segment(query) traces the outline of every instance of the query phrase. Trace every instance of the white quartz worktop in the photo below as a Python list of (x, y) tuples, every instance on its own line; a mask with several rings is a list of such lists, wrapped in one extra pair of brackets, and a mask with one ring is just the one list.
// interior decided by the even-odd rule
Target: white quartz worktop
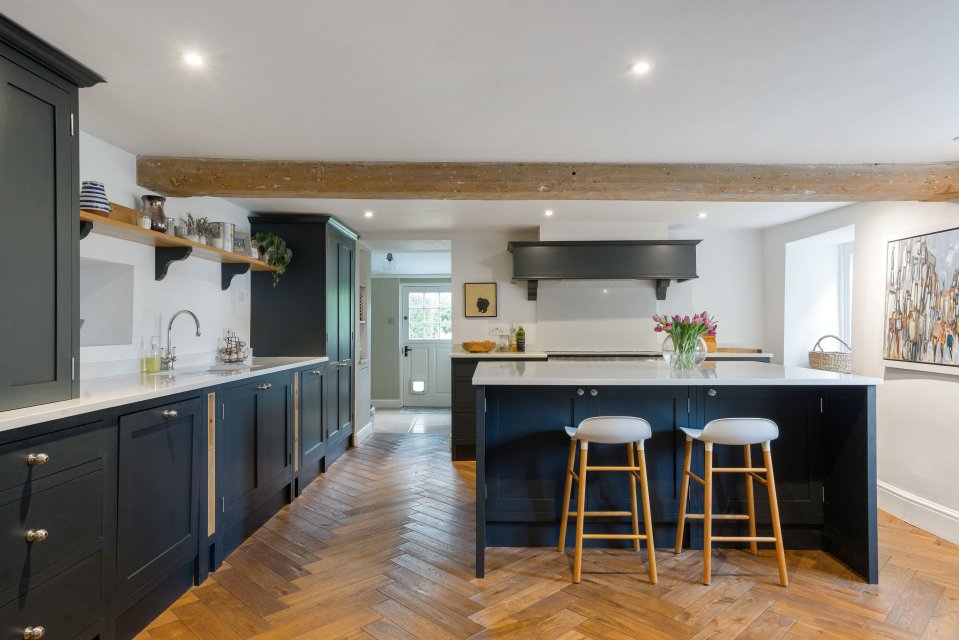
[(459, 346), (451, 351), (451, 358), (465, 358), (491, 360), (516, 359), (538, 360), (546, 360), (548, 356), (547, 352), (536, 351), (514, 352), (502, 352), (496, 351), (484, 353), (467, 352)]
[(831, 386), (854, 385), (865, 386), (882, 384), (882, 379), (756, 362), (706, 362), (699, 369), (680, 371), (672, 370), (665, 362), (619, 361), (566, 361), (499, 362), (479, 362), (473, 378), (473, 385), (506, 386), (561, 386), (592, 385), (653, 386), (668, 385), (701, 386), (736, 385), (749, 386)]
[(80, 386), (80, 397), (75, 399), (0, 412), (0, 431), (3, 431), (133, 403), (195, 390), (262, 375), (327, 362), (329, 358), (325, 357), (304, 357), (254, 358), (251, 366), (227, 370), (209, 371), (214, 365), (185, 366), (172, 371), (149, 374), (140, 373), (82, 380)]

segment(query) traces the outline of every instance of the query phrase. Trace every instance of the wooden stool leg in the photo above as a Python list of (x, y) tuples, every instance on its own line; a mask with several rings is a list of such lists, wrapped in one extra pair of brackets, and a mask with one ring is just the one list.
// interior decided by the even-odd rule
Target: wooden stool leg
[(582, 554), (586, 496), (587, 478), (587, 470), (588, 442), (582, 441), (580, 447), (580, 457), (576, 530), (574, 564), (573, 571), (573, 583), (580, 583), (581, 579)]
[(763, 453), (766, 471), (766, 476), (773, 530), (776, 542), (775, 543), (781, 586), (788, 586), (787, 568), (785, 558), (780, 519), (773, 469), (770, 447), (769, 441), (763, 443)]
[(689, 474), (691, 466), (692, 439), (687, 436), (685, 446), (685, 454), (681, 484), (681, 492), (675, 546), (674, 552), (677, 554), (681, 553), (685, 526), (689, 485)]
[(711, 579), (712, 513), (711, 515), (712, 503), (712, 486), (713, 474), (712, 470), (713, 462), (712, 458), (713, 450), (713, 446), (711, 442), (705, 443), (705, 466), (704, 511), (704, 562), (703, 585), (710, 585)]
[[(634, 471), (629, 471), (627, 475), (629, 483), (631, 504), (632, 532), (634, 536), (639, 534), (637, 491), (636, 487), (637, 481), (636, 476)], [(635, 467), (634, 443), (627, 444), (627, 461), (629, 467)], [(640, 552), (640, 542), (637, 537), (633, 542), (635, 552)]]
[(571, 438), (566, 475), (564, 494), (564, 502), (562, 519), (560, 525), (560, 530), (557, 550), (563, 552), (565, 548), (565, 543), (569, 513), (572, 485), (572, 476), (574, 467), (576, 446), (577, 441)]
[[(749, 536), (753, 538), (757, 537), (756, 528), (753, 477), (747, 473), (746, 476), (746, 493)], [(744, 445), (745, 457), (745, 468), (752, 468), (751, 455), (751, 445)], [(757, 541), (753, 540), (750, 543), (750, 550), (753, 555), (757, 555), (758, 551)]]
[(638, 446), (638, 458), (640, 469), (641, 489), (647, 548), (649, 571), (649, 576), (652, 584), (656, 584), (658, 580), (656, 567), (655, 546), (653, 532), (653, 526), (649, 496), (647, 471), (644, 447), (644, 443), (640, 442)]

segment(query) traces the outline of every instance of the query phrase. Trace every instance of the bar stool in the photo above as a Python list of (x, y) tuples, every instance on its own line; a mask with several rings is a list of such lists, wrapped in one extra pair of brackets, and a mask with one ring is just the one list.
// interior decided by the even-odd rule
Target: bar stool
[[(770, 442), (778, 437), (779, 429), (775, 422), (760, 418), (726, 418), (709, 421), (702, 430), (681, 428), (686, 435), (684, 470), (681, 490), (680, 507), (676, 538), (675, 553), (681, 553), (686, 519), (704, 519), (704, 572), (703, 583), (709, 586), (711, 579), (711, 558), (712, 542), (749, 542), (751, 554), (757, 554), (757, 542), (775, 542), (780, 581), (783, 586), (788, 586), (788, 581), (770, 446)], [(747, 514), (712, 514), (712, 500), (713, 478), (714, 473), (742, 473), (746, 475)], [(757, 537), (753, 488), (753, 479), (767, 486), (774, 537)], [(713, 446), (718, 445), (744, 446), (745, 466), (740, 468), (734, 467), (712, 467)], [(713, 519), (732, 520), (748, 520), (749, 536), (712, 536), (712, 523)], [(690, 477), (704, 486), (704, 514), (691, 514), (686, 512)], [(690, 471), (693, 440), (703, 441), (705, 448), (705, 478), (701, 479)], [(765, 467), (752, 467), (750, 445), (762, 444)], [(756, 474), (766, 474), (764, 478)]]
[[(576, 584), (581, 582), (582, 548), (584, 539), (632, 539), (636, 553), (640, 550), (640, 540), (647, 540), (648, 568), (650, 580), (653, 584), (657, 583), (655, 552), (644, 449), (644, 441), (651, 437), (652, 431), (648, 421), (635, 417), (596, 417), (583, 420), (578, 428), (566, 427), (566, 432), (571, 437), (564, 494), (564, 511), (560, 527), (558, 551), (564, 552), (573, 480), (578, 481), (575, 550), (572, 580)], [(631, 511), (585, 511), (587, 478), (588, 472), (619, 471), (628, 472), (630, 483)], [(587, 466), (589, 442), (626, 445), (628, 466)], [(632, 516), (632, 534), (584, 534), (584, 521), (586, 516), (627, 516)], [(639, 534), (636, 483), (640, 482), (645, 528), (645, 534)], [(574, 467), (577, 443), (581, 452), (578, 473), (574, 472)]]

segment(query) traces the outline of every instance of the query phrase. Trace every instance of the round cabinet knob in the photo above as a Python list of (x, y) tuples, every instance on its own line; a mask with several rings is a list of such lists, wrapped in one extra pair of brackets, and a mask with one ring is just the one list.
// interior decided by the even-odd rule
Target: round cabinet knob
[(272, 388), (272, 384), (270, 383), (264, 383), (257, 386), (258, 390), (264, 391), (268, 390)]
[(583, 396), (585, 393), (584, 389), (580, 388), (579, 387), (576, 391), (576, 394), (579, 396)]
[(37, 625), (37, 626), (26, 627), (24, 630), (23, 635), (24, 640), (39, 640), (45, 636), (45, 628), (42, 626)]
[(43, 529), (32, 529), (27, 531), (25, 538), (28, 543), (38, 542), (42, 542), (46, 540), (49, 536), (48, 530)]
[(178, 411), (173, 409), (167, 409), (162, 412), (162, 417), (168, 419), (172, 419), (178, 417)]
[(590, 394), (592, 397), (596, 397), (598, 394), (598, 390), (594, 388), (590, 390)]
[(48, 454), (42, 453), (32, 453), (27, 456), (27, 464), (31, 466), (38, 466), (46, 464), (49, 460)]
[(714, 397), (717, 395), (717, 391), (714, 389), (711, 388), (707, 390), (707, 395), (711, 396), (709, 397)]

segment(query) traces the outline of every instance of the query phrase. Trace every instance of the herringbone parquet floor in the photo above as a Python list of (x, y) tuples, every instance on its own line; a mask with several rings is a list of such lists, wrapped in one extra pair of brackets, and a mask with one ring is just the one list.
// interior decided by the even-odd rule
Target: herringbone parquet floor
[(377, 434), (347, 455), (228, 558), (222, 569), (178, 600), (140, 635), (141, 639), (230, 640), (316, 639), (439, 640), (460, 638), (603, 639), (739, 638), (744, 639), (959, 638), (959, 548), (884, 514), (880, 522), (881, 586), (869, 586), (852, 577), (843, 567), (821, 552), (789, 552), (790, 587), (778, 586), (774, 559), (767, 550), (758, 558), (736, 551), (715, 552), (713, 585), (701, 586), (701, 553), (688, 551), (678, 557), (665, 549), (658, 552), (660, 585), (649, 585), (641, 552), (591, 550), (587, 552), (582, 585), (569, 582), (570, 557), (549, 549), (490, 549), (486, 579), (473, 579), (473, 463), (451, 463), (444, 436)]

